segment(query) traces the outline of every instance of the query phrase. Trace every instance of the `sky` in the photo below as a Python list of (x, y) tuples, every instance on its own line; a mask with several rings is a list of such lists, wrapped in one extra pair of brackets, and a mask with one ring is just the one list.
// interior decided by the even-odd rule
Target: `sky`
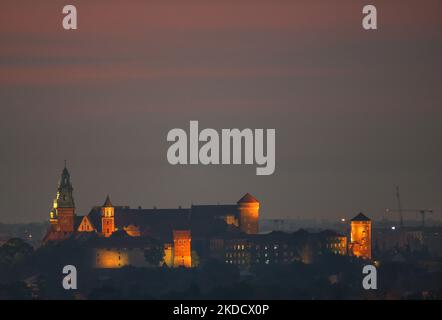
[[(220, 1), (120, 1), (114, 0), (58, 1), (1, 0), (0, 9), (0, 223), (47, 221), (65, 159), (72, 178), (77, 214), (87, 214), (92, 206), (101, 205), (108, 193), (115, 205), (169, 208), (199, 204), (234, 203), (248, 191), (261, 201), (262, 218), (338, 219), (350, 218), (360, 211), (373, 218), (380, 218), (385, 208), (396, 208), (395, 186), (400, 185), (403, 208), (434, 208), (434, 218), (442, 219), (442, 2), (437, 0), (339, 1), (230, 0)], [(272, 176), (255, 176), (255, 166), (172, 166), (167, 161), (167, 132), (174, 128), (188, 129), (190, 120), (198, 120), (201, 128), (276, 128), (276, 170)], [(378, 31), (362, 30), (362, 6), (373, 3), (378, 9)], [(62, 27), (62, 7), (67, 4), (74, 4), (78, 11), (78, 30), (65, 31)]]

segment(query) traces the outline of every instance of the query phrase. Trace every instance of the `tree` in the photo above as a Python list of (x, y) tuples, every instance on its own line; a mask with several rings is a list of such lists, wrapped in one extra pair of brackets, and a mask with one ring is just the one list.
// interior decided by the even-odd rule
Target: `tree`
[(200, 263), (200, 258), (198, 254), (195, 250), (192, 250), (191, 253), (191, 262), (192, 268), (198, 267)]
[(16, 265), (22, 263), (32, 255), (34, 251), (32, 247), (27, 243), (21, 239), (17, 238), (11, 238), (4, 244), (0, 248), (0, 265), (11, 266)]
[(158, 244), (152, 244), (152, 246), (144, 251), (144, 255), (146, 262), (153, 266), (159, 266), (162, 261), (163, 261), (164, 257), (164, 253), (163, 246), (162, 246)]

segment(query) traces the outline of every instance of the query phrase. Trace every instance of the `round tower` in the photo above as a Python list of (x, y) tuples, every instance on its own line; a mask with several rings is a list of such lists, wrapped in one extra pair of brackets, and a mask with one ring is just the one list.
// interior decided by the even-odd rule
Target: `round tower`
[(258, 200), (250, 194), (248, 193), (237, 202), (239, 215), (239, 223), (240, 229), (244, 232), (248, 234), (257, 234), (259, 231), (259, 210), (260, 204)]

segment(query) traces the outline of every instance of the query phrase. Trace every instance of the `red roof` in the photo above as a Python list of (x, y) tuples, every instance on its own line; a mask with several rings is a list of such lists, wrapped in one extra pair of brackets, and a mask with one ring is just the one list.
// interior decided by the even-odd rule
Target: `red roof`
[(238, 204), (243, 203), (259, 203), (259, 202), (255, 197), (254, 198), (251, 194), (247, 193), (237, 202)]

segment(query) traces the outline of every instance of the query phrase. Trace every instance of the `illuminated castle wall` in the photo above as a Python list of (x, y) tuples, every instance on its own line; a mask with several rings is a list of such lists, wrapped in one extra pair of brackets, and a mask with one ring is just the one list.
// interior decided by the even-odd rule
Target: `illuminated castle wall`
[(359, 213), (358, 215), (351, 220), (351, 236), (349, 248), (350, 254), (357, 257), (365, 259), (372, 259), (372, 231), (371, 220), (363, 214)]
[(94, 259), (95, 257), (94, 266), (96, 268), (108, 268), (112, 269), (119, 268), (129, 265), (129, 255), (128, 251), (119, 249), (107, 249), (99, 248), (101, 249), (95, 249)]
[(144, 255), (145, 253), (144, 248), (121, 248), (94, 248), (94, 262), (93, 266), (96, 268), (109, 269), (114, 269), (121, 268), (125, 266), (144, 267), (150, 267), (149, 263), (146, 260)]

